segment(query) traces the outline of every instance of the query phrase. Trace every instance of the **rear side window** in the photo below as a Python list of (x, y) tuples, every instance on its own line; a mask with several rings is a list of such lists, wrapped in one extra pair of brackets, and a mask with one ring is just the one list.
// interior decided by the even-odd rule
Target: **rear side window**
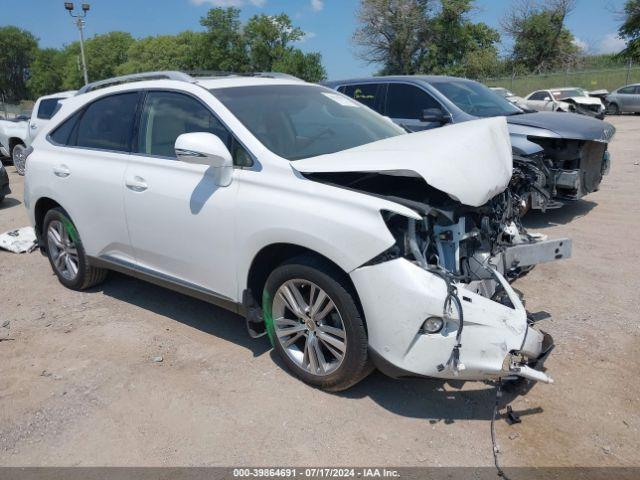
[(74, 129), (80, 116), (82, 115), (82, 111), (77, 112), (55, 129), (50, 135), (51, 140), (58, 145), (62, 145), (66, 146), (70, 144), (69, 140)]
[(379, 98), (383, 89), (381, 84), (362, 84), (360, 85), (349, 85), (340, 87), (338, 90), (342, 93), (379, 112), (380, 112), (382, 104)]
[(533, 94), (529, 99), (532, 100), (545, 100), (550, 99), (550, 97), (548, 93), (544, 91), (540, 91)]
[(38, 119), (48, 120), (55, 114), (57, 105), (58, 105), (59, 98), (52, 98), (41, 100), (38, 110), (37, 115)]
[(392, 118), (409, 119), (418, 119), (422, 118), (424, 109), (435, 108), (442, 109), (441, 105), (430, 95), (423, 90), (413, 85), (399, 84), (392, 83), (388, 85), (387, 100), (387, 106), (386, 115)]
[(107, 96), (90, 104), (85, 110), (79, 121), (74, 136), (75, 140), (68, 143), (76, 146), (122, 152), (129, 152), (136, 110), (139, 96), (138, 92)]

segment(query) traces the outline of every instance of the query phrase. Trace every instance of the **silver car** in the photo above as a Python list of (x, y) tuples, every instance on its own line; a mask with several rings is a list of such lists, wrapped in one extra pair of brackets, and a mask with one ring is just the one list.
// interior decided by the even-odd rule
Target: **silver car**
[(617, 114), (629, 112), (640, 113), (640, 84), (632, 84), (617, 89), (613, 91), (606, 97), (607, 109), (607, 113), (612, 114)]

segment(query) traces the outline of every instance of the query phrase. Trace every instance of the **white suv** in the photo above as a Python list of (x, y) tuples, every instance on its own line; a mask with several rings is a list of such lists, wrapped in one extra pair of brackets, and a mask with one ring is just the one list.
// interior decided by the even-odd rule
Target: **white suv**
[(549, 240), (525, 232), (519, 222), (519, 199), (505, 119), (480, 120), (411, 135), (362, 104), (325, 87), (275, 75), (231, 76), (196, 80), (182, 73), (167, 72), (116, 79), (87, 87), (66, 102), (33, 144), (26, 161), (25, 202), (42, 247), (61, 283), (72, 289), (85, 289), (104, 281), (108, 270), (117, 270), (201, 298), (244, 315), (253, 337), (265, 332), (288, 367), (302, 380), (328, 390), (344, 390), (364, 377), (374, 365), (389, 374), (484, 380), (514, 375), (549, 382), (549, 376), (531, 367), (551, 350), (551, 338), (535, 329), (521, 301), (508, 282), (537, 263), (570, 256), (570, 240)]

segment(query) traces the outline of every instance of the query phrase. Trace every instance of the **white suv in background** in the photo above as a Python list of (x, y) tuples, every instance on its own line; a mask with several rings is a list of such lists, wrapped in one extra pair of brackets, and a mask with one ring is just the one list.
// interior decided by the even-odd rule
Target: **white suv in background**
[(20, 175), (24, 175), (25, 151), (31, 144), (40, 130), (44, 129), (50, 120), (60, 107), (60, 102), (67, 98), (74, 96), (77, 91), (66, 91), (40, 97), (36, 102), (32, 111), (31, 116), (28, 122), (19, 122), (15, 123), (5, 132), (1, 125), (0, 127), (0, 154), (11, 157), (14, 165), (17, 171)]
[(547, 240), (522, 229), (518, 212), (523, 203), (512, 180), (512, 155), (505, 119), (496, 117), (410, 135), (368, 107), (327, 88), (276, 75), (230, 76), (197, 80), (179, 72), (158, 72), (92, 84), (68, 100), (36, 139), (26, 161), (25, 203), (42, 247), (62, 285), (83, 290), (104, 281), (108, 270), (117, 270), (197, 297), (245, 315), (250, 334), (257, 337), (266, 332), (285, 364), (306, 383), (333, 391), (348, 388), (366, 375), (374, 365), (389, 374), (482, 380), (513, 376), (550, 382), (548, 375), (533, 368), (551, 349), (551, 338), (537, 330), (509, 281), (538, 263), (570, 255), (570, 240)]

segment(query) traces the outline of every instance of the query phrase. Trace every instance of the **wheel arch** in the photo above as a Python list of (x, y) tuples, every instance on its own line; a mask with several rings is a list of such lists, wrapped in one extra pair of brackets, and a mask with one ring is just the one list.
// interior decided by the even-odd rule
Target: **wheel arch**
[[(314, 250), (300, 245), (289, 243), (274, 243), (265, 246), (254, 256), (249, 268), (247, 274), (244, 284), (245, 291), (249, 292), (255, 303), (261, 306), (262, 293), (267, 279), (271, 272), (280, 265), (289, 260), (302, 255), (307, 255), (316, 258), (330, 266), (334, 269), (345, 283), (345, 287), (349, 289), (354, 297), (355, 302), (361, 314), (366, 327), (366, 321), (358, 293), (352, 280), (348, 273), (336, 263), (329, 258)], [(247, 302), (247, 294), (243, 294), (243, 303)]]
[(11, 154), (14, 147), (19, 144), (26, 146), (25, 140), (20, 138), (21, 137), (12, 137), (8, 139), (9, 146), (9, 153)]
[(34, 206), (34, 218), (35, 230), (37, 238), (41, 239), (42, 235), (42, 231), (44, 219), (48, 211), (54, 208), (62, 208), (62, 206), (56, 201), (51, 198), (47, 197), (40, 197), (36, 202)]

